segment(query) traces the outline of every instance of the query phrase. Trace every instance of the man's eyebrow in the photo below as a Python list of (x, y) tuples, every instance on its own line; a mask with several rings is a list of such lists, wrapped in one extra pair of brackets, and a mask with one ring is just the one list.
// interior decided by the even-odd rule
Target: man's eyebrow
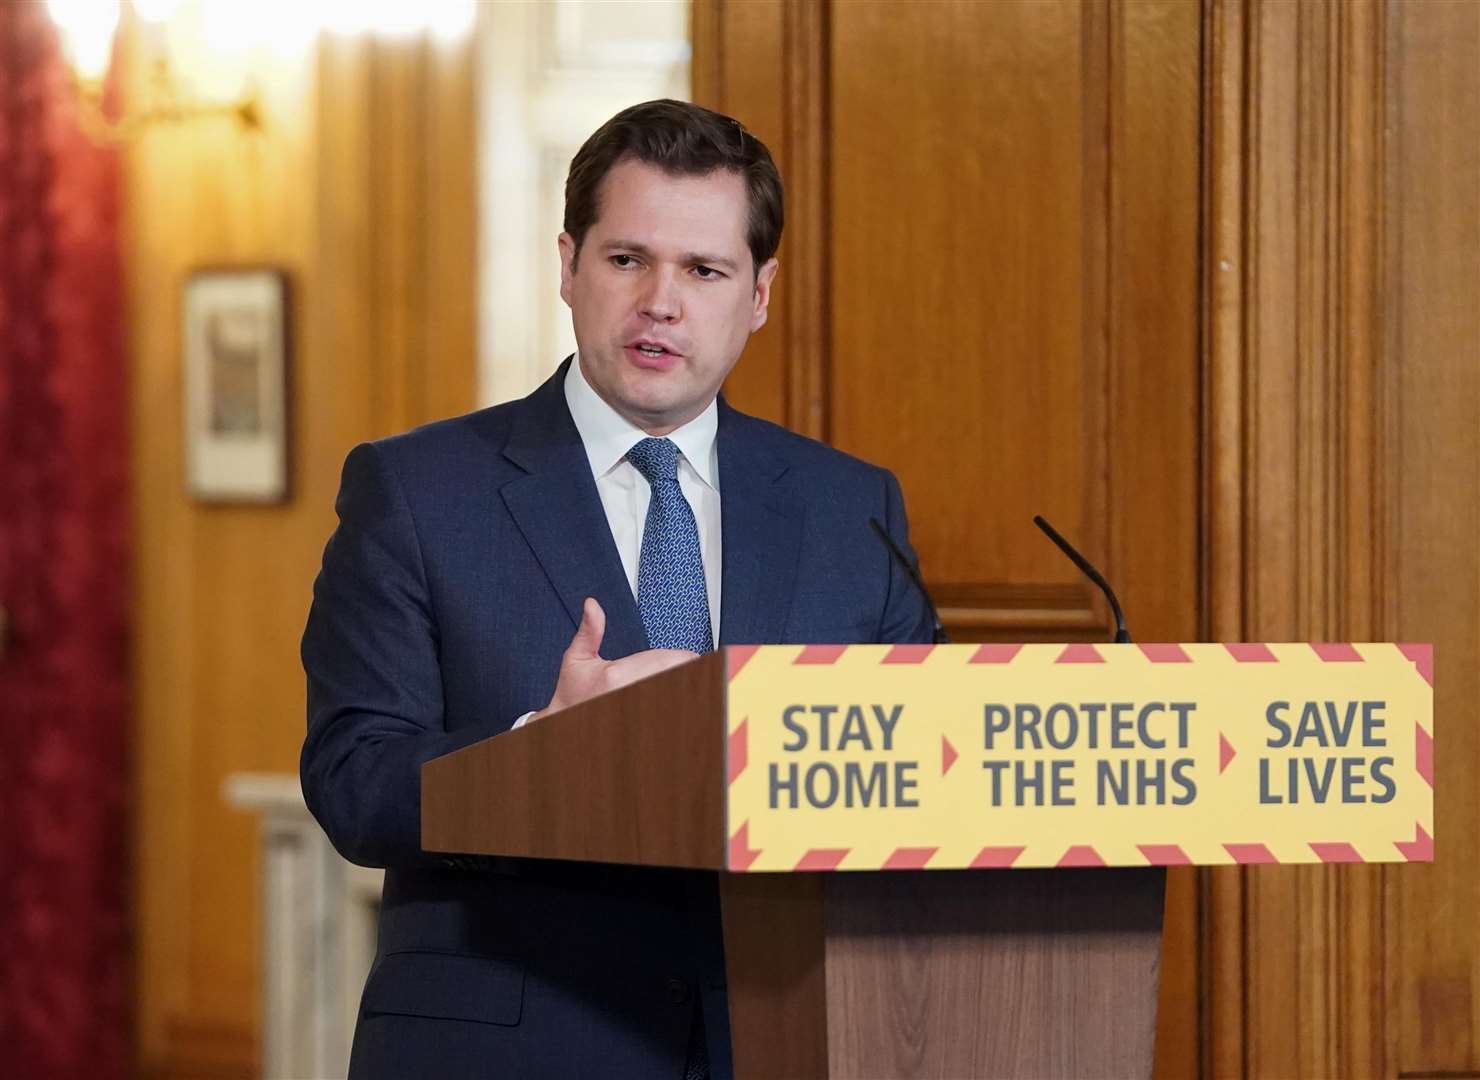
[(681, 260), (687, 265), (703, 265), (726, 270), (733, 273), (738, 269), (738, 264), (733, 260), (724, 256), (699, 253), (686, 253)]
[(602, 251), (615, 251), (620, 250), (635, 253), (649, 258), (652, 254), (651, 249), (640, 243), (618, 239), (613, 239), (602, 245)]
[[(704, 265), (726, 270), (733, 273), (739, 269), (736, 261), (728, 257), (698, 252), (686, 252), (679, 258), (684, 265)], [(651, 259), (654, 253), (646, 245), (636, 242), (613, 238), (601, 246), (603, 251), (619, 251), (630, 252)]]

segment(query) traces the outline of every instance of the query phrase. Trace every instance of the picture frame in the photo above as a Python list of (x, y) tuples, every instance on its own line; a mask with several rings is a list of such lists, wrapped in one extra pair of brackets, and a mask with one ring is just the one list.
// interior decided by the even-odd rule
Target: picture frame
[(186, 483), (189, 494), (199, 501), (227, 503), (279, 503), (289, 495), (288, 427), (289, 295), (287, 275), (277, 268), (203, 268), (192, 273), (184, 283), (182, 311)]

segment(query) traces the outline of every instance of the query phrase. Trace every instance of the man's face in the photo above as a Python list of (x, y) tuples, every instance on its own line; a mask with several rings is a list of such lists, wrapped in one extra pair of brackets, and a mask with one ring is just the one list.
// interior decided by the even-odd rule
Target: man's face
[(664, 435), (699, 415), (716, 395), (751, 334), (764, 324), (776, 259), (769, 260), (756, 276), (746, 238), (748, 203), (744, 180), (735, 172), (719, 171), (703, 176), (673, 176), (633, 159), (614, 165), (601, 183), (598, 219), (587, 232), (577, 261), (573, 239), (566, 233), (558, 238), (562, 263), (561, 296), (570, 307), (583, 371), (592, 388), (619, 413), (651, 435)]

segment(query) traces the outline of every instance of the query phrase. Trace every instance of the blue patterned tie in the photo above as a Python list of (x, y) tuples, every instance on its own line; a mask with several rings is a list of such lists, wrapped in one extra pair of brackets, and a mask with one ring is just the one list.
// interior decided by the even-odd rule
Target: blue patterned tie
[(705, 577), (696, 520), (677, 480), (678, 447), (670, 439), (646, 438), (634, 445), (626, 457), (649, 482), (652, 494), (645, 524), (638, 569), (638, 605), (651, 648), (683, 649), (703, 654), (714, 649)]

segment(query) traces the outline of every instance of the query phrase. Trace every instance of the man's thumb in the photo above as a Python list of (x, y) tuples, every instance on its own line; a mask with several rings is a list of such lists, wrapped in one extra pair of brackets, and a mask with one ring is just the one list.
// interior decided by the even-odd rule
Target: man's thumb
[(567, 652), (568, 659), (594, 659), (598, 657), (605, 627), (605, 614), (598, 601), (593, 597), (589, 597), (584, 600), (581, 622)]

